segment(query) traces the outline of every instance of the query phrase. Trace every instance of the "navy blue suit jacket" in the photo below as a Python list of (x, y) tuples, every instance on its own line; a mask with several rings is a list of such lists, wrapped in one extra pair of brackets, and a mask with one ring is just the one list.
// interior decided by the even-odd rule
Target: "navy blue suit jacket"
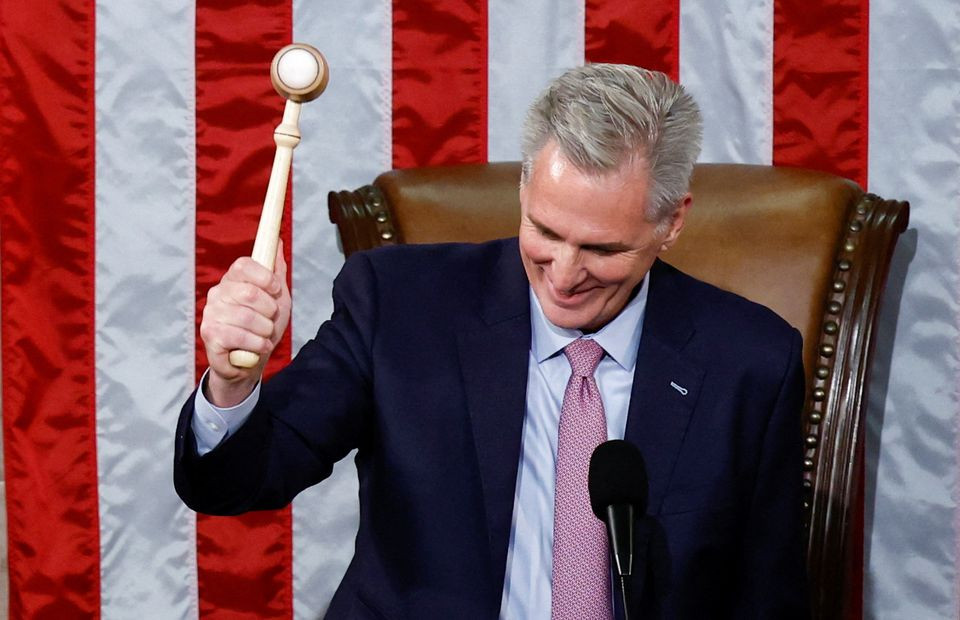
[[(223, 515), (284, 506), (299, 492), (329, 476), (334, 463), (356, 448), (361, 513), (354, 558), (329, 608), (328, 618), (496, 618), (500, 607), (518, 468), (531, 334), (528, 289), (515, 238), (478, 245), (401, 246), (353, 255), (334, 283), (334, 313), (288, 367), (264, 385), (259, 403), (245, 426), (210, 453), (198, 458), (190, 426), (193, 398), (183, 407), (177, 431), (174, 483), (185, 502), (197, 511)], [(806, 599), (801, 540), (801, 457), (800, 410), (803, 394), (800, 335), (771, 311), (692, 278), (659, 261), (652, 267), (648, 301), (625, 435), (645, 456), (650, 482), (650, 516), (640, 524), (638, 551), (646, 567), (634, 580), (638, 612), (649, 618), (785, 618), (805, 615)]]

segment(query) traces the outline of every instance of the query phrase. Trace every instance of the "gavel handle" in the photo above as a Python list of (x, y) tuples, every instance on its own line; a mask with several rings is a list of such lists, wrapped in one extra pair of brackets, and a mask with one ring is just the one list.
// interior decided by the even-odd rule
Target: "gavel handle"
[[(274, 267), (279, 238), (280, 229), (293, 150), (300, 142), (299, 121), (301, 104), (287, 99), (282, 120), (275, 130), (274, 139), (277, 147), (253, 249), (251, 256), (253, 260), (272, 271)], [(229, 353), (229, 360), (232, 365), (239, 368), (251, 368), (256, 366), (261, 359), (258, 353), (242, 350), (234, 350)]]

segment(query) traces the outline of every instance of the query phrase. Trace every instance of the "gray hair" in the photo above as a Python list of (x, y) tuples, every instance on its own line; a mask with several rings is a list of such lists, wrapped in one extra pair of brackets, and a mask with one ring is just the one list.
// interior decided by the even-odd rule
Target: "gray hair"
[(646, 164), (651, 180), (647, 220), (664, 223), (674, 212), (688, 189), (694, 163), (699, 155), (702, 133), (701, 116), (696, 102), (681, 86), (662, 73), (621, 64), (590, 64), (569, 70), (553, 81), (530, 107), (523, 128), (522, 153), (523, 163), (521, 185), (529, 181), (534, 158), (549, 140), (554, 140), (565, 158), (583, 172), (601, 175), (618, 171), (631, 162), (639, 161)]

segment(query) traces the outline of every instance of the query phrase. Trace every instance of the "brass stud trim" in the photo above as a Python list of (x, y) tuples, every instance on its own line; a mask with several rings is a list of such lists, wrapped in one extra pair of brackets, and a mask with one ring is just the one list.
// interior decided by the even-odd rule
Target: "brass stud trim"
[(841, 280), (837, 280), (832, 283), (832, 289), (836, 292), (843, 292), (846, 286), (845, 282)]
[(820, 352), (821, 356), (826, 357), (832, 357), (835, 352), (835, 347), (830, 344), (826, 343), (820, 346)]
[(813, 459), (809, 458), (805, 458), (803, 461), (803, 471), (813, 471), (815, 463)]
[(824, 400), (826, 396), (826, 391), (822, 388), (817, 388), (813, 390), (812, 395), (813, 401), (820, 402)]
[(858, 232), (862, 229), (863, 225), (862, 221), (858, 220), (855, 220), (850, 223), (849, 228), (850, 232)]
[(830, 369), (826, 366), (822, 366), (817, 367), (816, 372), (816, 377), (820, 379), (825, 379), (829, 377)]
[(805, 443), (808, 447), (813, 448), (817, 447), (818, 442), (818, 438), (814, 435), (810, 434), (805, 439)]
[(842, 305), (840, 301), (833, 300), (828, 303), (827, 308), (828, 312), (832, 314), (837, 314), (842, 310)]
[(838, 268), (842, 271), (849, 271), (852, 266), (852, 262), (847, 259), (841, 259), (838, 264)]
[(810, 413), (809, 418), (811, 423), (815, 424), (819, 424), (822, 420), (822, 413), (815, 411)]
[(833, 335), (837, 333), (839, 328), (837, 321), (827, 321), (824, 325), (824, 332), (829, 335)]
[(386, 201), (380, 189), (373, 185), (368, 185), (360, 189), (363, 198), (358, 217), (373, 223), (375, 227), (371, 234), (376, 234), (380, 241), (379, 245), (393, 244), (397, 242), (397, 234), (390, 217), (389, 210), (386, 206)]

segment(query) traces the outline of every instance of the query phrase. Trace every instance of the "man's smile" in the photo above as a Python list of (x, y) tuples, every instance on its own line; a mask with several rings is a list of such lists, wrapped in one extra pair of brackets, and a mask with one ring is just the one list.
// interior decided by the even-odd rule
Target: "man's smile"
[(589, 285), (573, 292), (565, 291), (557, 288), (545, 273), (545, 280), (548, 284), (551, 300), (554, 304), (565, 309), (573, 309), (583, 304), (592, 294), (602, 287), (598, 285)]

